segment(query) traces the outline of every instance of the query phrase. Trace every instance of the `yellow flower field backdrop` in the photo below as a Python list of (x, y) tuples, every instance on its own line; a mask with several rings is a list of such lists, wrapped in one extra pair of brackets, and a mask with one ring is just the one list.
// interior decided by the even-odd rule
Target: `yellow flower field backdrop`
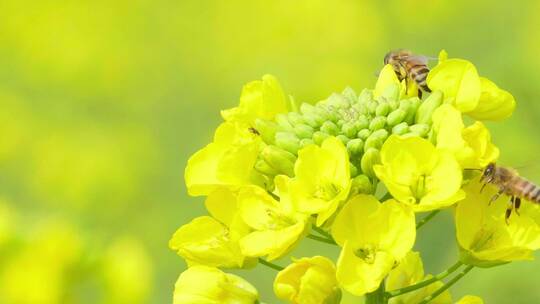
[[(446, 49), (451, 56), (472, 60), (480, 74), (512, 93), (518, 104), (512, 117), (500, 123), (488, 123), (493, 141), (500, 149), (502, 163), (516, 167), (532, 181), (540, 182), (540, 126), (540, 39), (537, 1), (526, 1), (509, 6), (490, 1), (272, 1), (8, 1), (0, 5), (0, 303), (171, 303), (175, 281), (187, 265), (167, 245), (175, 230), (197, 216), (206, 215), (202, 198), (188, 197), (183, 175), (188, 157), (211, 141), (220, 120), (220, 110), (237, 106), (242, 86), (269, 73), (277, 76), (283, 88), (298, 101), (314, 103), (350, 86), (358, 92), (365, 87), (373, 88), (386, 51), (404, 46), (418, 53), (436, 57), (440, 49)], [(498, 303), (497, 299), (514, 299), (517, 304), (539, 301), (540, 261), (518, 262), (486, 270), (476, 269), (451, 289), (455, 301), (468, 293), (480, 296), (488, 303)], [(458, 255), (453, 224), (448, 210), (420, 230), (414, 250), (421, 252), (425, 274), (438, 273), (453, 263)], [(253, 271), (233, 271), (258, 288), (262, 302), (276, 303), (272, 285), (276, 271), (260, 267)], [(299, 258), (317, 253), (337, 260), (339, 249), (307, 239), (292, 255)], [(354, 299), (345, 295), (342, 303), (353, 303)], [(288, 266), (288, 257), (275, 262)]]

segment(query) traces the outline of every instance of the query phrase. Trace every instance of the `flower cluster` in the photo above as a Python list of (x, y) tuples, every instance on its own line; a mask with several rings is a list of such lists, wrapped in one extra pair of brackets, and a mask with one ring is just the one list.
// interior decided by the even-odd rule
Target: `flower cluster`
[[(205, 205), (209, 215), (196, 218), (179, 228), (170, 241), (170, 247), (187, 261), (189, 268), (179, 278), (174, 291), (174, 303), (259, 303), (258, 294), (255, 288), (240, 277), (225, 273), (221, 269), (248, 269), (262, 263), (279, 271), (274, 282), (274, 291), (278, 298), (291, 303), (339, 303), (343, 290), (355, 296), (366, 296), (367, 303), (452, 303), (448, 288), (475, 266), (487, 267), (516, 260), (530, 259), (532, 251), (540, 248), (540, 209), (526, 203), (519, 217), (512, 217), (508, 225), (504, 220), (504, 196), (488, 206), (489, 198), (498, 190), (491, 186), (481, 193), (478, 171), (496, 160), (500, 154), (482, 120), (499, 121), (511, 115), (516, 105), (513, 97), (489, 80), (480, 76), (472, 63), (462, 59), (448, 59), (444, 50), (426, 80), (432, 92), (421, 99), (414, 84), (398, 78), (390, 64), (384, 67), (373, 90), (366, 89), (358, 94), (350, 87), (315, 104), (298, 103), (284, 92), (276, 79), (268, 75), (244, 86), (238, 107), (221, 112), (225, 121), (216, 130), (213, 142), (194, 154), (188, 162), (184, 178), (190, 195), (206, 197)], [(419, 253), (413, 251), (417, 229), (444, 208), (454, 208), (457, 241), (461, 254), (456, 264), (438, 275), (425, 275)], [(319, 255), (294, 259), (285, 269), (271, 262), (287, 255), (306, 237), (340, 247), (341, 252), (336, 262)], [(482, 303), (481, 299), (468, 295), (457, 303)], [(442, 280), (460, 269), (459, 273), (445, 284)], [(417, 213), (431, 211), (417, 223)], [(463, 116), (468, 116), (474, 123), (466, 125)]]

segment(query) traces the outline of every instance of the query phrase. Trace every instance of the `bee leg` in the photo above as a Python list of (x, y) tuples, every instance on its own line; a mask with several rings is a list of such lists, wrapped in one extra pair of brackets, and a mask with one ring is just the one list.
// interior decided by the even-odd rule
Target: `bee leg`
[(422, 93), (423, 93), (421, 89), (418, 89), (418, 98), (422, 99), (420, 98), (422, 98)]
[(486, 186), (487, 184), (488, 183), (484, 183), (481, 188), (480, 191), (481, 194), (482, 192)]
[(515, 210), (516, 198), (515, 196), (512, 196), (508, 204), (505, 214), (505, 221), (508, 226), (509, 222), (509, 219), (511, 215), (513, 210)]
[(502, 193), (504, 193), (505, 189), (503, 189), (505, 188), (501, 189), (490, 199), (489, 204), (490, 205), (496, 200), (499, 198)]
[(517, 215), (520, 215), (519, 210), (521, 203), (521, 198), (519, 197), (515, 197), (514, 204), (514, 209)]

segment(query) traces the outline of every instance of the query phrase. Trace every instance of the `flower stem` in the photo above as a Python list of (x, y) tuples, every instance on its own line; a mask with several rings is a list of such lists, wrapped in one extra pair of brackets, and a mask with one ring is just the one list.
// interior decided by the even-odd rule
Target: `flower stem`
[(314, 225), (312, 225), (312, 229), (322, 235), (329, 239), (333, 239), (330, 233), (327, 232), (323, 229)]
[(420, 221), (417, 223), (416, 228), (417, 230), (429, 221), (434, 217), (441, 211), (439, 210), (434, 210), (426, 216)]
[(385, 291), (385, 283), (386, 282), (382, 281), (378, 289), (371, 293), (366, 294), (365, 299), (365, 304), (387, 304), (389, 299)]
[(329, 244), (336, 245), (338, 244), (332, 239), (329, 239), (325, 237), (317, 236), (312, 234), (308, 234), (307, 237), (308, 238), (322, 242)]
[(267, 261), (261, 258), (258, 258), (259, 263), (275, 270), (280, 271), (284, 269), (284, 267), (277, 265), (273, 263)]
[(429, 279), (413, 285), (402, 288), (387, 292), (389, 298), (395, 297), (422, 288), (445, 278), (457, 270), (463, 263), (459, 261), (453, 265), (446, 270), (436, 275)]
[(428, 303), (435, 298), (445, 291), (458, 281), (470, 271), (474, 266), (470, 265), (464, 269), (457, 275), (429, 296), (425, 298), (418, 304), (426, 304)]

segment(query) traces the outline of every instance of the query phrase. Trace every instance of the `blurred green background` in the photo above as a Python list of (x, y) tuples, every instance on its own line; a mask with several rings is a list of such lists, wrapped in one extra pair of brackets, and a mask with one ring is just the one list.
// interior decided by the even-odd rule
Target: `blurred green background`
[[(186, 265), (166, 244), (176, 228), (203, 213), (202, 198), (188, 198), (183, 182), (183, 170), (189, 156), (209, 142), (220, 120), (219, 111), (236, 105), (242, 85), (267, 73), (276, 75), (286, 91), (301, 102), (315, 102), (349, 85), (357, 90), (374, 85), (374, 73), (381, 68), (383, 55), (390, 49), (407, 48), (422, 54), (436, 56), (443, 47), (452, 56), (472, 60), (480, 72), (514, 95), (519, 105), (511, 120), (490, 125), (495, 143), (502, 149), (502, 163), (523, 168), (521, 173), (540, 183), (539, 158), (540, 84), (540, 3), (532, 0), (506, 5), (501, 1), (319, 1), (315, 0), (285, 1), (5, 1), (0, 6), (0, 303), (171, 303), (174, 282)], [(540, 303), (540, 261), (515, 263), (488, 270), (477, 269), (451, 289), (456, 300), (467, 293), (481, 296), (489, 303)], [(420, 231), (416, 248), (422, 252), (427, 272), (438, 273), (454, 262), (457, 253), (450, 214), (444, 214)], [(259, 289), (262, 301), (274, 303), (271, 286), (274, 272), (261, 266), (253, 271), (237, 271)], [(306, 240), (293, 256), (320, 254), (336, 256), (337, 250)], [(346, 296), (345, 304), (360, 301)], [(276, 262), (286, 265), (286, 258)]]

